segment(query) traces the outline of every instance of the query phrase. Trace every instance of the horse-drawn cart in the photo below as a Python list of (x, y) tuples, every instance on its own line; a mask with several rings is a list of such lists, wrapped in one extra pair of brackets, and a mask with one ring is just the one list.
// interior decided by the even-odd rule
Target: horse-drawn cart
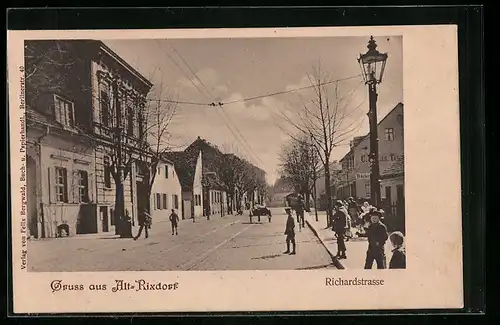
[(271, 222), (272, 218), (271, 210), (264, 206), (256, 205), (250, 211), (249, 215), (250, 219), (250, 223), (253, 223), (253, 218), (254, 216), (258, 217), (258, 222), (262, 221), (261, 220), (261, 216), (266, 216), (268, 217), (268, 221)]

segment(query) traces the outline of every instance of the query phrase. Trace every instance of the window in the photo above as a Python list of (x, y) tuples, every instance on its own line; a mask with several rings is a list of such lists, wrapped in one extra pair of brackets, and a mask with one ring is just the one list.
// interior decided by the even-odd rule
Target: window
[(366, 197), (370, 197), (371, 193), (370, 184), (368, 183), (365, 184), (365, 189)]
[(161, 196), (158, 192), (156, 195), (156, 209), (159, 209), (157, 210), (161, 209)]
[(112, 226), (116, 224), (115, 221), (115, 215), (114, 210), (112, 207), (110, 210), (111, 222), (111, 224)]
[(388, 204), (392, 204), (392, 197), (391, 188), (392, 187), (389, 186), (385, 187), (385, 196)]
[(396, 195), (397, 195), (396, 199), (399, 203), (404, 202), (404, 190), (403, 185), (397, 185), (396, 188)]
[(88, 185), (88, 175), (87, 171), (79, 170), (78, 173), (78, 182), (79, 198), (79, 202), (89, 202), (89, 198), (88, 191), (89, 190)]
[(101, 123), (105, 126), (110, 126), (110, 99), (108, 94), (105, 90), (101, 90), (100, 92), (101, 112)]
[(161, 168), (159, 167), (158, 166), (157, 171), (158, 175), (162, 174), (161, 173)]
[(127, 135), (130, 136), (134, 136), (134, 112), (133, 107), (130, 102), (128, 102), (127, 109)]
[(152, 197), (153, 202), (152, 204), (153, 210), (156, 210), (156, 201), (155, 203), (156, 198), (156, 194), (154, 193), (153, 192)]
[(54, 98), (55, 117), (58, 122), (67, 127), (74, 127), (74, 107), (73, 103), (59, 96), (55, 95)]
[(167, 194), (163, 194), (163, 204), (162, 208), (165, 209), (167, 209)]
[(104, 183), (106, 188), (111, 188), (111, 171), (110, 160), (108, 156), (104, 157)]
[(168, 165), (165, 165), (165, 178), (168, 178), (169, 172), (169, 170)]
[(56, 192), (56, 198), (57, 202), (68, 202), (67, 187), (67, 172), (66, 168), (59, 167), (55, 167), (55, 172), (56, 180), (55, 185), (56, 189), (55, 194)]
[(174, 209), (178, 209), (179, 204), (178, 203), (178, 196), (176, 195), (172, 195), (172, 199), (173, 207)]
[(394, 139), (394, 129), (392, 128), (386, 128), (385, 131), (385, 140), (388, 141), (393, 141)]
[(140, 112), (139, 112), (137, 117), (138, 121), (138, 137), (141, 138), (145, 135), (143, 133), (144, 121), (144, 117), (142, 113)]

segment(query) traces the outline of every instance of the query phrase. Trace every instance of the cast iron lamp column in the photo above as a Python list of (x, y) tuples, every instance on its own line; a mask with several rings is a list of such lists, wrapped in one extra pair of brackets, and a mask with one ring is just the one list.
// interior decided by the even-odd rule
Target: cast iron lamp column
[(381, 199), (380, 194), (380, 176), (379, 163), (378, 140), (377, 104), (377, 84), (381, 83), (386, 63), (388, 57), (387, 53), (381, 53), (376, 49), (377, 47), (376, 43), (372, 36), (371, 36), (367, 46), (368, 50), (365, 54), (360, 54), (358, 60), (365, 83), (368, 87), (369, 93), (369, 112), (368, 112), (370, 131), (370, 157), (369, 159), (371, 168), (370, 179), (370, 192), (372, 204), (378, 208), (380, 208), (380, 203)]

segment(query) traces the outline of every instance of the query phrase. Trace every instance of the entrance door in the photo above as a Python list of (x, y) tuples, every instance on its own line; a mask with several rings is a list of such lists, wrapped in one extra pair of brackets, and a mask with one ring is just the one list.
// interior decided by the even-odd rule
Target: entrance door
[(387, 201), (388, 204), (391, 205), (392, 205), (392, 197), (391, 188), (392, 187), (389, 186), (385, 187), (385, 194)]
[(106, 206), (102, 207), (100, 207), (100, 213), (102, 220), (102, 231), (105, 232), (109, 232), (109, 220), (108, 207)]
[(38, 231), (38, 220), (37, 197), (37, 193), (36, 164), (33, 158), (27, 156), (27, 175), (26, 179), (27, 187), (27, 193), (26, 193), (28, 221), (29, 235), (38, 238), (40, 237)]
[(150, 214), (150, 210), (149, 203), (150, 199), (147, 195), (148, 190), (147, 189), (147, 185), (142, 182), (136, 182), (136, 186), (137, 192), (136, 190), (137, 196), (137, 209), (138, 213), (141, 213), (141, 211), (146, 211)]

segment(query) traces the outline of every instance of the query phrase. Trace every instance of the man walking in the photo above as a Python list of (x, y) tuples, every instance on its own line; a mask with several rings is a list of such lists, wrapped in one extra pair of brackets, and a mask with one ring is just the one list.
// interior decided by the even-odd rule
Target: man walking
[(385, 269), (386, 267), (385, 244), (388, 238), (387, 229), (385, 225), (380, 221), (382, 216), (379, 211), (375, 210), (376, 211), (370, 212), (371, 223), (367, 230), (367, 234), (369, 246), (367, 252), (365, 265), (364, 269), (371, 269), (375, 259), (378, 269)]
[(172, 209), (170, 214), (169, 219), (171, 223), (172, 233), (173, 236), (174, 234), (175, 231), (175, 235), (178, 235), (178, 227), (179, 217), (176, 213), (174, 209)]
[(342, 201), (336, 201), (335, 205), (336, 211), (333, 217), (333, 225), (332, 230), (336, 232), (337, 238), (337, 253), (336, 257), (340, 259), (346, 259), (345, 233), (348, 222), (347, 221), (347, 214), (343, 205)]
[(295, 209), (297, 216), (297, 221), (302, 227), (303, 228), (305, 227), (305, 223), (304, 216), (305, 204), (302, 195), (299, 194), (297, 199), (297, 203)]
[[(286, 254), (294, 255), (297, 253), (296, 252), (295, 231), (294, 233), (295, 224), (294, 219), (292, 215), (290, 207), (285, 209), (286, 212), (288, 217), (286, 223), (286, 228), (284, 233), (287, 237), (286, 236), (286, 240), (287, 250), (283, 253)], [(293, 249), (291, 253), (290, 251), (290, 243), (292, 243), (293, 247)]]
[(134, 240), (137, 240), (141, 235), (143, 228), (145, 232), (145, 238), (148, 238), (148, 228), (150, 228), (151, 224), (151, 216), (145, 210), (141, 210), (138, 215), (138, 222), (140, 227), (138, 233), (134, 238)]

